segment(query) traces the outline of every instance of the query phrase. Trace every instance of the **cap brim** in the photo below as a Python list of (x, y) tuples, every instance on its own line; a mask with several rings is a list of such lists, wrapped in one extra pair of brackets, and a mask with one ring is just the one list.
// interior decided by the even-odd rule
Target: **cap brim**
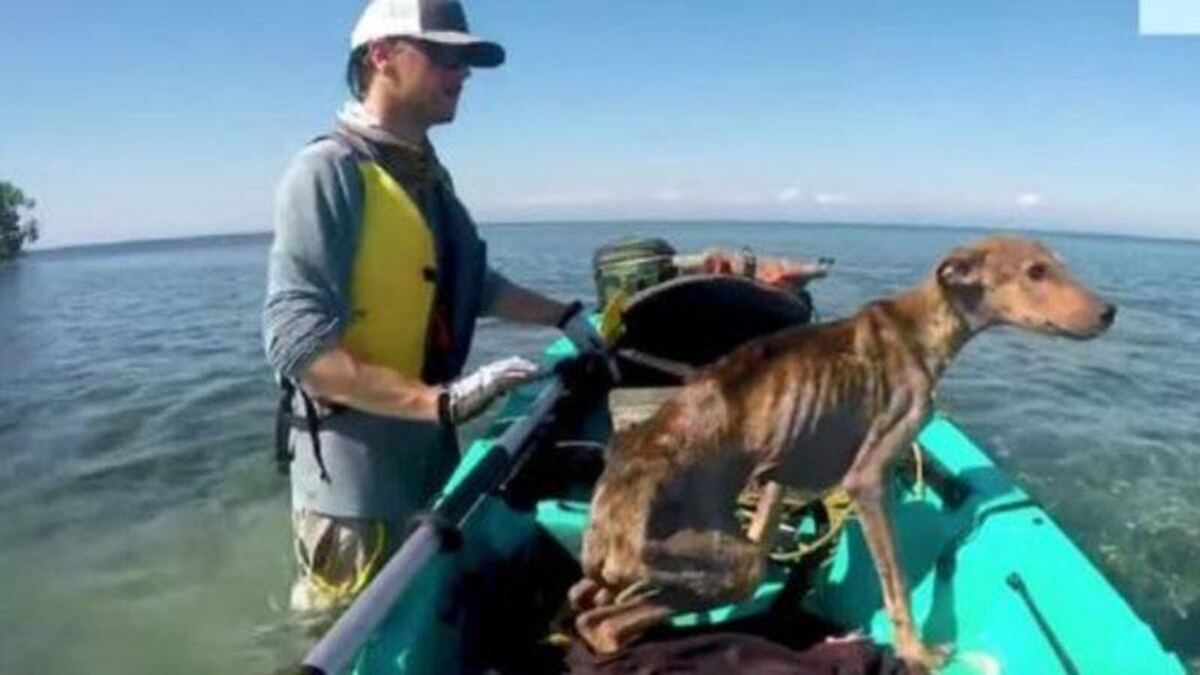
[(452, 31), (425, 31), (411, 37), (448, 46), (460, 48), (464, 51), (468, 66), (480, 68), (493, 68), (502, 65), (506, 59), (506, 53), (502, 46), (494, 42), (487, 41), (467, 33)]

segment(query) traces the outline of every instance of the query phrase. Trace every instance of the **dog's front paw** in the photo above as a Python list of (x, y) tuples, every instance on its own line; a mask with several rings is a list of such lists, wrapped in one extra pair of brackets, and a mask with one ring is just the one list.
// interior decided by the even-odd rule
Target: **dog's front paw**
[(935, 672), (946, 664), (953, 649), (951, 645), (941, 645), (934, 647), (929, 647), (918, 641), (902, 647), (897, 647), (897, 654), (912, 673), (930, 674)]

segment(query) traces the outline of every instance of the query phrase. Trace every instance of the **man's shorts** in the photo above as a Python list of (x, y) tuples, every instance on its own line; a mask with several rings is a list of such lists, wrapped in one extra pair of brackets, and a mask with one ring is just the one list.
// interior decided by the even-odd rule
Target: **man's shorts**
[(388, 521), (333, 517), (309, 511), (294, 511), (292, 515), (294, 547), (298, 570), (291, 592), (291, 608), (297, 612), (315, 615), (328, 614), (344, 608), (362, 591), (402, 542), (402, 531), (398, 523)]

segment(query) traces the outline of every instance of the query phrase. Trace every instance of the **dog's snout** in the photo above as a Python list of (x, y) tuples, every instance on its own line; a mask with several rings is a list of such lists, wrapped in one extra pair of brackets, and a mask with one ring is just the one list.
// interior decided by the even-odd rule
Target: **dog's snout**
[(1101, 320), (1106, 327), (1111, 326), (1114, 322), (1117, 311), (1117, 307), (1109, 302), (1105, 307), (1100, 316)]

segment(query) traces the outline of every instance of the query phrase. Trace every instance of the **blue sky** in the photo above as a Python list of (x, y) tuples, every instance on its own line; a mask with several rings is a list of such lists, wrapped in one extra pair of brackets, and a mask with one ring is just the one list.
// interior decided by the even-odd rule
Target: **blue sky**
[[(931, 223), (989, 227), (1039, 227), (1200, 238), (1200, 37), (1139, 35), (1138, 0), (833, 1), (781, 0), (477, 0), (467, 4), (475, 31), (504, 42), (511, 56), (505, 68), (473, 74), (457, 124), (436, 131), (435, 142), (478, 220), (653, 218), (712, 218)], [(15, 181), (38, 200), (46, 245), (269, 229), (274, 184), (291, 154), (327, 128), (344, 93), (341, 79), (349, 30), (362, 4), (355, 1), (212, 0), (202, 3), (62, 1), (7, 3), (0, 52), (0, 177)]]

